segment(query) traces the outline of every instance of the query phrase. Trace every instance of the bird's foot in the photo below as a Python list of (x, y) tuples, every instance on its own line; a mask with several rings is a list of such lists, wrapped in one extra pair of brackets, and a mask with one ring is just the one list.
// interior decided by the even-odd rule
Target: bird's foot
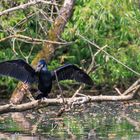
[(43, 95), (42, 93), (38, 95), (35, 99), (37, 100), (41, 99), (44, 100), (48, 98), (45, 96), (44, 97), (44, 93)]
[(47, 99), (47, 97), (43, 97), (40, 99), (45, 100)]
[(9, 105), (12, 107), (15, 105), (12, 101), (9, 101)]
[(57, 95), (57, 99), (60, 99), (61, 97), (61, 95)]

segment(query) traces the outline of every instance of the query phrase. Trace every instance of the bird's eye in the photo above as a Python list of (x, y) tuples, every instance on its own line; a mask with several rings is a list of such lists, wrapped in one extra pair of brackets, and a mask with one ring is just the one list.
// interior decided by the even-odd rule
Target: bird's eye
[(44, 66), (41, 64), (40, 63), (37, 67), (41, 68), (42, 67)]

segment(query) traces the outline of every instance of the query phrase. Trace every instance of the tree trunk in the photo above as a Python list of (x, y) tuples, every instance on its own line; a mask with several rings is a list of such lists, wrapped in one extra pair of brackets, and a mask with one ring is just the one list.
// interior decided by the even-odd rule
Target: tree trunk
[[(49, 32), (48, 39), (54, 41), (58, 41), (60, 36), (63, 31), (66, 24), (71, 15), (74, 4), (74, 0), (65, 0), (60, 10), (58, 17), (57, 16), (52, 27)], [(32, 66), (35, 67), (37, 63), (41, 58), (45, 58), (47, 62), (50, 61), (50, 60), (53, 55), (55, 50), (56, 50), (57, 46), (53, 44), (49, 43), (45, 43), (42, 50), (38, 53), (32, 62)], [(26, 89), (24, 89), (24, 84), (20, 82), (17, 86), (12, 95), (12, 96), (10, 100), (11, 103), (16, 104), (20, 103), (22, 100), (26, 92)]]

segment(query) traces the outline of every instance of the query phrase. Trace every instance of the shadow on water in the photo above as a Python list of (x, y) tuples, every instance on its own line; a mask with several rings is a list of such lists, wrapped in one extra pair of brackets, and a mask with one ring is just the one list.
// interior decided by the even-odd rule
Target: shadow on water
[(75, 109), (73, 109), (69, 112), (65, 113), (60, 117), (57, 117), (56, 114), (58, 111), (58, 107), (50, 107), (46, 109), (42, 109), (43, 113), (41, 114), (34, 110), (30, 111), (27, 111), (23, 113), (11, 113), (5, 114), (0, 116), (0, 139), (13, 139), (20, 140), (24, 139), (29, 140), (37, 140), (52, 139), (50, 140), (57, 139), (74, 139), (72, 140), (79, 139), (91, 139), (98, 140), (103, 139), (103, 140), (107, 139), (112, 140), (116, 139), (117, 140), (121, 139), (128, 140), (136, 140), (140, 139), (140, 106), (138, 101), (132, 101), (127, 103), (119, 102), (108, 102), (94, 103), (90, 103), (86, 105), (80, 106)]

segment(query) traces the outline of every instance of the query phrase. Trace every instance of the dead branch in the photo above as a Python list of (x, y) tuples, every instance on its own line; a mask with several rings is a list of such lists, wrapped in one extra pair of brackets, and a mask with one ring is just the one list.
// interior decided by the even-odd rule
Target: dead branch
[(4, 38), (0, 39), (0, 42), (4, 41), (8, 39), (15, 38), (18, 40), (20, 40), (27, 43), (38, 44), (48, 43), (62, 45), (69, 45), (73, 42), (60, 42), (56, 41), (46, 40), (35, 38), (31, 38), (31, 37), (18, 34), (13, 34), (15, 35), (11, 35)]
[[(0, 114), (4, 113), (13, 112), (19, 112), (32, 109), (37, 109), (48, 106), (57, 105), (63, 105), (65, 100), (65, 106), (72, 106), (79, 105), (91, 102), (98, 101), (120, 101), (129, 100), (133, 98), (133, 97), (136, 93), (140, 87), (139, 81), (140, 79), (139, 79), (123, 93), (121, 95), (115, 96), (108, 96), (104, 95), (94, 96), (85, 96), (87, 95), (80, 97), (76, 97), (72, 96), (71, 98), (56, 98), (52, 99), (36, 100), (30, 101), (32, 102), (25, 103), (18, 105), (12, 104), (8, 104), (0, 106)], [(63, 113), (65, 111), (65, 107), (63, 111), (60, 111)], [(77, 93), (79, 92), (78, 90)], [(131, 90), (131, 95), (130, 93)]]
[(22, 19), (18, 22), (16, 24), (13, 28), (17, 28), (15, 27), (20, 26), (27, 22), (27, 20), (36, 15), (34, 14), (36, 13), (29, 13), (26, 17)]
[(115, 87), (116, 88), (114, 88), (119, 95), (121, 95), (122, 94), (119, 89)]
[(128, 95), (126, 94), (133, 93), (131, 92), (137, 88), (137, 91), (139, 89), (140, 85), (140, 79), (139, 79), (131, 85), (123, 94), (124, 95)]
[[(62, 98), (58, 99), (59, 98), (55, 98), (51, 99), (37, 100), (35, 100), (30, 102), (17, 105), (13, 104), (8, 104), (0, 106), (0, 114), (11, 112), (20, 112), (32, 109), (38, 109), (43, 107), (57, 105), (61, 105), (63, 104), (63, 100)], [(133, 94), (117, 96), (101, 96), (103, 95), (98, 96), (94, 96), (78, 97), (74, 97), (73, 99), (71, 98), (64, 98), (66, 104), (69, 105), (78, 105), (91, 102), (98, 101), (121, 101), (128, 100), (132, 99), (135, 93), (133, 93)]]
[(1, 12), (0, 11), (0, 16), (11, 13), (11, 12), (22, 9), (25, 9), (31, 6), (41, 3), (49, 4), (54, 5), (58, 5), (56, 3), (50, 2), (43, 0), (34, 0), (32, 1), (31, 1), (25, 4), (19, 5), (19, 6), (8, 9)]

